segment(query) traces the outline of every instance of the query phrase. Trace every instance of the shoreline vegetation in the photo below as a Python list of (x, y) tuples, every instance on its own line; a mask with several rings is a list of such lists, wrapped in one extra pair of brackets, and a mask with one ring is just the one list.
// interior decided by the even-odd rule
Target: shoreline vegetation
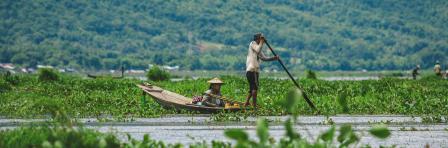
[[(63, 110), (70, 116), (75, 118), (111, 116), (115, 118), (144, 117), (157, 117), (162, 115), (180, 113), (194, 114), (186, 110), (179, 112), (163, 108), (149, 97), (146, 98), (146, 104), (141, 104), (142, 92), (135, 85), (144, 82), (136, 79), (115, 79), (106, 77), (98, 79), (88, 79), (77, 76), (58, 74), (56, 76), (44, 77), (37, 75), (20, 75), (2, 76), (0, 83), (1, 90), (0, 115), (13, 118), (30, 118), (42, 116), (47, 116), (57, 110)], [(383, 78), (379, 80), (349, 81), (329, 81), (309, 79), (300, 79), (299, 82), (323, 115), (350, 114), (354, 115), (371, 114), (394, 114), (418, 116), (442, 116), (448, 114), (448, 92), (443, 88), (448, 88), (448, 81), (439, 79), (435, 77), (428, 76), (417, 80), (412, 80), (392, 78)], [(284, 102), (288, 92), (294, 85), (288, 80), (280, 80), (260, 78), (259, 111), (250, 115), (271, 116), (292, 114), (284, 108)], [(206, 78), (201, 78), (194, 80), (188, 79), (174, 82), (170, 81), (159, 81), (150, 83), (188, 97), (199, 95), (207, 88)], [(233, 76), (220, 76), (226, 83), (222, 88), (223, 95), (243, 102), (247, 91), (245, 78)], [(305, 115), (315, 114), (303, 99), (299, 99), (295, 112)]]
[[(412, 78), (411, 72), (412, 69), (407, 70), (395, 70), (373, 71), (322, 71), (324, 70), (315, 71), (317, 78), (336, 77), (377, 77), (381, 78), (388, 77), (395, 77)], [(178, 79), (197, 78), (210, 78), (218, 76), (236, 76), (236, 77), (246, 75), (244, 70), (237, 71), (239, 70), (169, 70), (163, 69), (169, 72), (172, 78)], [(82, 71), (75, 73), (67, 73), (72, 75), (83, 76), (87, 73), (97, 75), (112, 76), (116, 76), (120, 75), (120, 71), (114, 71), (100, 70), (98, 71)], [(260, 78), (287, 78), (287, 76), (283, 70), (274, 71), (272, 70), (263, 71), (264, 75), (260, 75)], [(128, 78), (134, 78), (145, 77), (146, 73), (133, 73), (130, 71), (125, 71), (125, 76)], [(298, 71), (294, 70), (290, 73), (295, 77), (300, 77), (298, 78), (306, 77), (308, 70)], [(434, 73), (432, 69), (423, 69), (419, 71), (422, 76), (426, 76), (431, 75)], [(148, 69), (145, 71), (149, 71)]]

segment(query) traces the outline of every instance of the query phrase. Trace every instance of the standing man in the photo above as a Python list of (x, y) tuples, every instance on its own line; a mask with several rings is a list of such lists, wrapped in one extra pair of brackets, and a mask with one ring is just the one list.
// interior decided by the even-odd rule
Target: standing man
[(248, 49), (248, 53), (246, 63), (246, 76), (249, 83), (250, 90), (248, 96), (247, 96), (245, 105), (246, 107), (250, 105), (249, 101), (250, 101), (251, 96), (253, 100), (253, 107), (256, 108), (257, 90), (258, 90), (259, 82), (260, 60), (260, 59), (264, 61), (269, 61), (278, 60), (280, 56), (269, 57), (269, 58), (264, 55), (262, 51), (261, 51), (264, 44), (265, 40), (264, 36), (260, 33), (256, 33), (254, 37), (253, 41), (251, 41)]
[(439, 62), (437, 59), (435, 66), (434, 67), (434, 71), (437, 76), (441, 77), (442, 75), (442, 70)]
[(418, 72), (420, 69), (420, 65), (417, 65), (412, 71), (412, 76), (415, 81), (417, 77), (417, 75), (419, 75), (419, 72)]

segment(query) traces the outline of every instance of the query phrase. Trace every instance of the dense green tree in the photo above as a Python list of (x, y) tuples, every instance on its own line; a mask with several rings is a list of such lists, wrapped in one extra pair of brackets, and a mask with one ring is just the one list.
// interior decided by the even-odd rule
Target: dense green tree
[[(170, 65), (179, 65), (183, 69), (230, 69), (239, 70), (244, 69), (246, 49), (254, 33), (262, 31), (290, 68), (320, 70), (350, 70), (367, 69), (371, 70), (390, 69), (408, 69), (419, 63), (425, 68), (431, 68), (435, 60), (446, 61), (448, 57), (448, 24), (448, 2), (443, 0), (415, 1), (391, 0), (325, 0), (307, 1), (267, 0), (254, 2), (233, 0), (223, 1), (176, 1), (152, 0), (148, 2), (132, 1), (78, 1), (56, 0), (26, 1), (4, 0), (0, 2), (0, 62), (11, 63), (33, 67), (40, 63), (63, 67), (76, 67), (88, 69), (114, 69), (121, 64), (126, 64), (133, 68), (147, 68), (147, 64)], [(263, 67), (277, 67), (278, 63), (265, 63)], [(295, 58), (301, 59), (299, 63), (287, 63)]]

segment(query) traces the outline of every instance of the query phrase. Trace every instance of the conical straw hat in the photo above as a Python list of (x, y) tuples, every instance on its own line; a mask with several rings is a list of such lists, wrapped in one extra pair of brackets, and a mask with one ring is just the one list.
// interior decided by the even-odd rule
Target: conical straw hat
[(223, 84), (224, 82), (218, 78), (214, 78), (210, 80), (209, 79), (208, 83), (215, 84)]

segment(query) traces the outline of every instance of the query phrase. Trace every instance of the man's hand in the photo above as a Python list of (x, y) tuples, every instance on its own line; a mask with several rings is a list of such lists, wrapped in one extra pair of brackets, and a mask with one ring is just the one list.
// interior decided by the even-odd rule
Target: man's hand
[(277, 54), (275, 57), (274, 55), (274, 60), (279, 60), (280, 58)]
[(259, 38), (263, 41), (265, 41), (266, 40), (264, 36), (262, 36)]
[(260, 43), (262, 46), (265, 42), (265, 40), (264, 36), (261, 36), (260, 39)]

